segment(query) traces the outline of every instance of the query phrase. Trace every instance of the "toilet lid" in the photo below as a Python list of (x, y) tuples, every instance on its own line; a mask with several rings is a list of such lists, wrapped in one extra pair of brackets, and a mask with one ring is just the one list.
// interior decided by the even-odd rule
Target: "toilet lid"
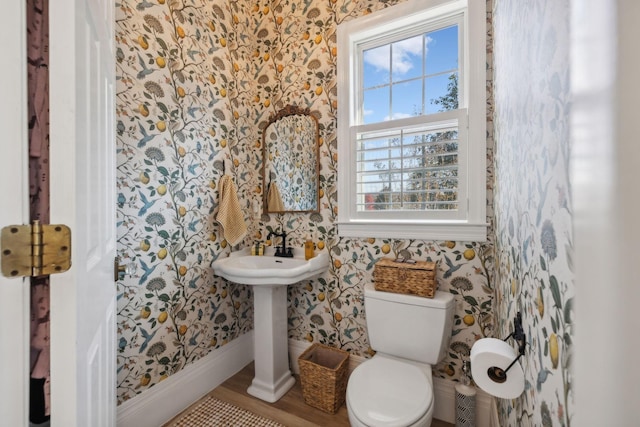
[(408, 363), (382, 357), (376, 357), (363, 363), (354, 370), (349, 379), (347, 390), (347, 399), (354, 415), (366, 425), (382, 427), (406, 426), (416, 422), (429, 410), (433, 401), (432, 387), (424, 372), (416, 366)]

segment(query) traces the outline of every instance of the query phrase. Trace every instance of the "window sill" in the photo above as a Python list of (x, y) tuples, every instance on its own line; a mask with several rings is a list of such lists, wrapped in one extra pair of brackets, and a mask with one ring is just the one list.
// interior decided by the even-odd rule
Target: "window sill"
[(487, 239), (487, 232), (488, 224), (484, 223), (453, 222), (449, 221), (443, 222), (432, 221), (426, 222), (405, 222), (363, 221), (351, 221), (349, 222), (338, 222), (338, 235), (342, 237), (367, 238), (369, 237), (378, 238), (410, 239), (431, 240), (444, 240), (478, 242), (485, 242)]

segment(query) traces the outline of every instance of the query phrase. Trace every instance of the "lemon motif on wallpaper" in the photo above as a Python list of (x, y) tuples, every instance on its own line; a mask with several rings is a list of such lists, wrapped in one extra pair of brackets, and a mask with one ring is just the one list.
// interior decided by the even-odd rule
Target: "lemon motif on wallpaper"
[(148, 43), (146, 39), (143, 35), (139, 35), (137, 40), (139, 45), (145, 50), (149, 47)]
[(466, 314), (463, 318), (464, 325), (471, 326), (475, 323), (475, 319), (474, 316), (470, 314)]
[(140, 113), (143, 117), (147, 117), (149, 115), (149, 111), (147, 106), (144, 104), (140, 104), (138, 108), (138, 109)]
[(549, 354), (552, 364), (552, 368), (555, 369), (558, 367), (559, 355), (559, 351), (558, 338), (556, 334), (552, 333), (549, 338), (549, 343), (548, 341), (549, 349)]
[(463, 252), (463, 254), (464, 258), (469, 261), (473, 260), (475, 258), (476, 254), (475, 255), (475, 250), (471, 248), (467, 249)]
[(163, 323), (167, 320), (168, 316), (167, 312), (165, 310), (158, 315), (158, 322), (162, 324)]
[(143, 184), (147, 184), (150, 182), (150, 178), (147, 172), (143, 171), (144, 172), (140, 172), (139, 177), (140, 182)]
[(140, 316), (144, 319), (146, 319), (151, 315), (151, 311), (149, 307), (146, 306), (142, 308), (140, 312)]

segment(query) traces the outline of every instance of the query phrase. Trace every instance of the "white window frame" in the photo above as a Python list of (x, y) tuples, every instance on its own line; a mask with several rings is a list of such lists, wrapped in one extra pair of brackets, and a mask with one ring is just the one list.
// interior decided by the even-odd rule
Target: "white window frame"
[[(339, 211), (337, 221), (339, 235), (347, 237), (365, 237), (471, 241), (486, 241), (487, 233), (486, 208), (486, 8), (484, 0), (411, 0), (356, 19), (341, 23), (338, 27), (338, 148)], [(459, 138), (467, 137), (459, 145), (460, 173), (465, 179), (466, 199), (459, 199), (459, 210), (447, 218), (440, 213), (427, 217), (428, 213), (388, 211), (365, 212), (357, 210), (356, 157), (355, 135), (363, 126), (359, 116), (361, 100), (358, 93), (363, 48), (370, 47), (372, 41), (400, 40), (414, 34), (416, 28), (424, 28), (430, 23), (451, 19), (462, 14), (462, 35), (460, 42), (461, 56), (459, 90), (459, 110), (410, 118), (394, 121), (401, 125), (425, 124), (454, 116), (459, 120)], [(467, 133), (463, 128), (466, 122)]]

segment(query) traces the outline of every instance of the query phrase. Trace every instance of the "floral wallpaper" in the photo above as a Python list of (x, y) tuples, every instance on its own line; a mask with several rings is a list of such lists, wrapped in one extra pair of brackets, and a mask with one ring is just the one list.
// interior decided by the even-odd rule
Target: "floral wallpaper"
[[(215, 278), (210, 266), (213, 260), (232, 249), (221, 236), (221, 228), (214, 220), (219, 198), (217, 184), (224, 171), (233, 177), (242, 206), (249, 206), (261, 197), (259, 178), (260, 151), (256, 144), (260, 135), (252, 120), (251, 82), (253, 74), (244, 60), (254, 42), (247, 13), (239, 2), (181, 1), (146, 1), (125, 0), (117, 2), (117, 138), (118, 160), (117, 184), (119, 255), (124, 263), (133, 263), (138, 268), (134, 274), (118, 282), (118, 401), (122, 403), (252, 328), (252, 302), (250, 289)], [(256, 231), (247, 208), (246, 222), (251, 233)]]
[(538, 426), (570, 426), (573, 410), (573, 377), (571, 372), (574, 291), (572, 258), (573, 246), (571, 195), (569, 176), (569, 1), (555, 1), (521, 2), (496, 0), (494, 10), (495, 54), (494, 61), (495, 83), (495, 100), (496, 180), (495, 189), (496, 275), (495, 279), (497, 331), (499, 336), (506, 336), (513, 328), (512, 321), (518, 311), (522, 313), (524, 330), (527, 336), (526, 356), (520, 361), (525, 373), (525, 391), (518, 399), (498, 401), (501, 425)]
[[(400, 1), (307, 0), (233, 1), (215, 0), (117, 0), (117, 100), (119, 257), (137, 267), (136, 273), (118, 281), (118, 403), (124, 402), (253, 328), (251, 289), (215, 277), (210, 262), (234, 249), (221, 236), (219, 225), (214, 221), (218, 200), (217, 182), (224, 172), (233, 177), (249, 231), (241, 246), (264, 240), (270, 231), (285, 229), (292, 245), (301, 248), (306, 235), (313, 236), (317, 251), (328, 251), (332, 263), (328, 272), (319, 278), (289, 288), (289, 338), (338, 346), (360, 356), (370, 357), (362, 297), (362, 286), (371, 280), (374, 262), (379, 258), (399, 256), (437, 261), (440, 289), (457, 296), (452, 343), (447, 358), (433, 371), (435, 375), (457, 381), (474, 340), (494, 334), (494, 254), (492, 226), (486, 243), (361, 238), (351, 239), (337, 237), (337, 152), (336, 31), (338, 23), (394, 5)], [(308, 109), (319, 121), (320, 184), (318, 213), (255, 215), (253, 205), (262, 206), (262, 132), (271, 116), (289, 104)], [(493, 223), (493, 170), (491, 28), (490, 11), (488, 15), (488, 68), (487, 202), (488, 222)]]

